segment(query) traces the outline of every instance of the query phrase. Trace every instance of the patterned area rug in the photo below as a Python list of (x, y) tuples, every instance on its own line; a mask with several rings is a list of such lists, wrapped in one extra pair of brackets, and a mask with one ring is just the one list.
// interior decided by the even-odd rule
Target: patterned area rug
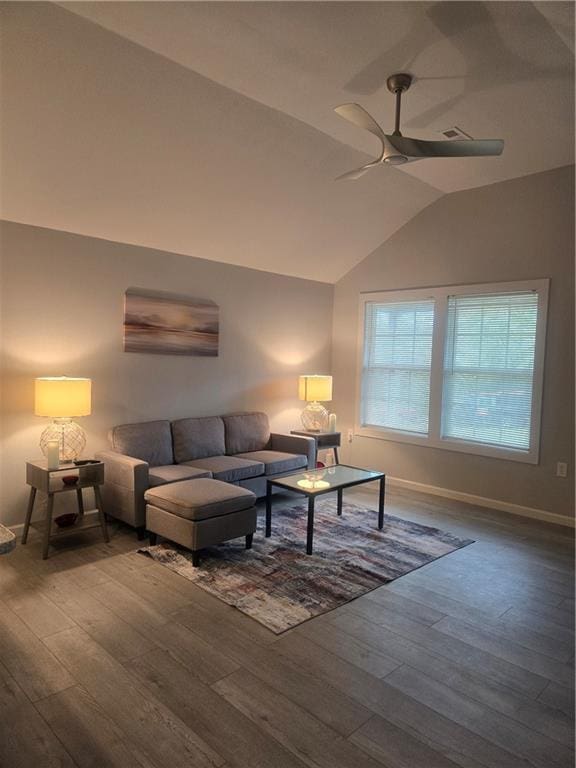
[(344, 502), (342, 517), (336, 516), (336, 500), (326, 499), (317, 502), (315, 513), (314, 554), (308, 557), (305, 552), (307, 510), (301, 505), (273, 510), (272, 537), (265, 540), (263, 533), (263, 519), (259, 519), (259, 529), (255, 535), (253, 549), (244, 550), (243, 538), (204, 551), (200, 567), (192, 567), (191, 552), (167, 542), (139, 550), (262, 624), (277, 634), (350, 601), (357, 597), (473, 542), (437, 529), (386, 514), (383, 531), (377, 530), (377, 512)]

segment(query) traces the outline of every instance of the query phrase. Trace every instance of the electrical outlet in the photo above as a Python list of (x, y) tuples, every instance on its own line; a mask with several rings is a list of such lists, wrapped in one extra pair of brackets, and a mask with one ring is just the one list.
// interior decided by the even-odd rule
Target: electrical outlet
[(565, 462), (557, 462), (556, 475), (557, 477), (566, 478), (567, 476), (567, 463)]
[(347, 435), (347, 437), (348, 443), (352, 443), (353, 439), (353, 430), (351, 429), (349, 429)]

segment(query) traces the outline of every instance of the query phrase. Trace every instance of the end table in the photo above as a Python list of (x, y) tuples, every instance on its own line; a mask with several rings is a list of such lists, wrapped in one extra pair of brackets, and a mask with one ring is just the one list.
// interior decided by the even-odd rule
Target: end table
[[(22, 544), (26, 544), (37, 491), (47, 494), (47, 507), (43, 543), (43, 559), (47, 559), (51, 540), (82, 531), (100, 527), (105, 542), (109, 541), (108, 531), (101, 501), (100, 486), (104, 481), (104, 462), (98, 461), (77, 465), (73, 463), (61, 464), (57, 469), (49, 470), (45, 460), (26, 462), (26, 483), (31, 486), (29, 500), (22, 537)], [(52, 533), (52, 521), (55, 495), (67, 491), (76, 491), (80, 522), (62, 529), (56, 533)], [(98, 516), (98, 523), (87, 522), (84, 517), (84, 506), (82, 492), (83, 488), (93, 488)], [(65, 483), (63, 478), (77, 476), (77, 482)]]
[(291, 434), (304, 436), (314, 438), (316, 445), (316, 453), (320, 450), (333, 450), (335, 463), (339, 465), (338, 448), (341, 444), (341, 432), (317, 432), (305, 430), (298, 431), (292, 429)]

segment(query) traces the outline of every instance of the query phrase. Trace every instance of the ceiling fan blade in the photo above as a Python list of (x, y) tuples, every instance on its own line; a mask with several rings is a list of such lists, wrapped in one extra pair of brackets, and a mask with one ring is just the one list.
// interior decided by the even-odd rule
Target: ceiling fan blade
[(400, 129), (400, 110), (402, 93), (411, 86), (412, 76), (405, 73), (398, 73), (389, 77), (387, 81), (388, 88), (396, 97), (395, 133), (387, 135), (370, 114), (357, 103), (349, 103), (337, 106), (334, 111), (346, 120), (376, 136), (381, 142), (381, 152), (378, 158), (364, 166), (341, 175), (337, 180), (361, 178), (371, 167), (380, 164), (396, 166), (426, 158), (440, 157), (481, 157), (502, 155), (505, 141), (499, 139), (442, 141), (429, 141), (402, 136)]
[(367, 111), (359, 105), (355, 103), (347, 103), (334, 108), (335, 112), (348, 121), (372, 133), (384, 142), (385, 138), (384, 131)]
[(373, 167), (380, 164), (380, 160), (378, 159), (367, 164), (359, 168), (345, 173), (339, 176), (335, 179), (336, 181), (341, 180), (355, 180), (359, 178), (369, 171)]
[(387, 135), (386, 139), (400, 153), (410, 159), (419, 159), (437, 157), (463, 157), (486, 156), (497, 156), (503, 153), (504, 141), (495, 139), (477, 140), (433, 141), (422, 140), (401, 136)]

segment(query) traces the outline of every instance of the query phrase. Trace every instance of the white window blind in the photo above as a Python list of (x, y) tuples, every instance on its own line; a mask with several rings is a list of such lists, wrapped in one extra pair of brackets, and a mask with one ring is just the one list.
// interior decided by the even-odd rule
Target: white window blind
[(362, 425), (380, 427), (426, 435), (429, 425), (430, 374), (434, 317), (434, 299), (386, 303), (370, 302), (365, 303), (364, 345), (362, 377), (361, 416)]
[(538, 307), (538, 295), (536, 291), (448, 296), (448, 303), (443, 382), (442, 437), (527, 451), (530, 447), (532, 403)]

